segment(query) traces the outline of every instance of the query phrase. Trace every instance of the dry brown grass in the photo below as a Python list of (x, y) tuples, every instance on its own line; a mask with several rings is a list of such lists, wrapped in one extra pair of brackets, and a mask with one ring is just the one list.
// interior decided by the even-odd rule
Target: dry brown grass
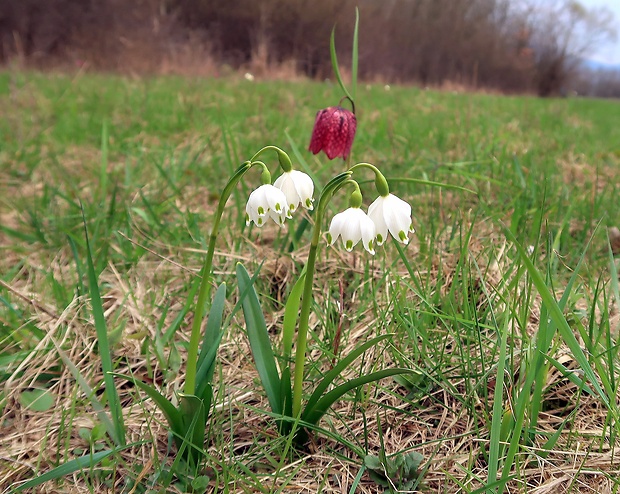
[[(96, 389), (102, 382), (93, 324), (85, 310), (88, 300), (77, 297), (61, 314), (45, 297), (44, 280), (37, 274), (39, 266), (49, 262), (41, 252), (29, 252), (23, 271), (4, 287), (20, 298), (30, 314), (29, 320), (45, 331), (46, 336), (4, 385), (7, 401), (3, 417), (3, 450), (0, 462), (0, 488), (4, 490), (13, 484), (72, 456), (72, 450), (89, 447), (78, 434), (79, 427), (91, 427), (97, 419), (70, 371), (61, 363), (58, 352), (62, 351)], [(403, 400), (406, 389), (387, 383), (390, 392), (370, 388), (360, 403), (341, 401), (321, 425), (351, 441), (367, 441), (371, 451), (377, 452), (383, 443), (387, 454), (413, 449), (422, 453), (428, 461), (423, 490), (429, 492), (464, 492), (457, 482), (466, 482), (468, 490), (481, 486), (471, 482), (472, 473), (484, 479), (486, 468), (481, 451), (488, 448), (488, 436), (477, 437), (474, 431), (485, 430), (483, 401), (479, 401), (480, 415), (471, 415), (456, 396), (469, 392), (463, 380), (455, 380), (453, 393), (440, 386), (413, 404)], [(606, 413), (593, 398), (580, 396), (575, 385), (556, 372), (549, 374), (546, 399), (559, 405), (556, 410), (547, 410), (540, 416), (539, 428), (552, 434), (571, 412), (575, 417), (571, 431), (567, 429), (553, 451), (544, 458), (541, 438), (521, 451), (527, 484), (511, 483), (507, 492), (559, 493), (564, 492), (612, 493), (613, 482), (608, 478), (620, 473), (615, 465), (614, 445), (606, 441)], [(155, 358), (146, 360), (140, 346), (146, 337), (155, 338), (155, 326), (165, 302), (172, 300), (167, 320), (173, 318), (183, 305), (183, 288), (198, 266), (186, 266), (149, 254), (122, 276), (111, 263), (99, 279), (106, 292), (102, 293), (107, 320), (125, 320), (123, 335), (113, 349), (121, 371), (145, 379), (152, 374), (169, 396), (182, 385), (180, 374), (161, 369)], [(279, 440), (272, 420), (258, 411), (269, 407), (258, 385), (247, 342), (238, 319), (229, 329), (220, 351), (221, 372), (218, 378), (219, 393), (212, 423), (218, 424), (213, 446), (206, 445), (210, 454), (224, 464), (234, 458), (245, 463), (258, 474), (270, 471), (262, 459), (264, 452), (275, 450)], [(283, 487), (288, 492), (345, 492), (349, 491), (359, 470), (358, 460), (346, 447), (320, 434), (295, 460), (284, 464), (277, 481), (270, 485), (271, 492)], [(128, 465), (145, 465), (141, 473), (146, 478), (154, 472), (153, 447), (160, 459), (166, 457), (166, 431), (161, 414), (150, 401), (140, 401), (140, 392), (118, 382), (129, 441), (153, 440), (145, 445), (125, 451), (122, 456)], [(272, 285), (276, 299), (296, 275), (292, 258), (281, 258), (269, 245), (270, 230), (266, 230), (257, 243), (249, 246), (253, 259), (265, 259), (261, 279)], [(19, 393), (36, 384), (43, 374), (55, 374), (51, 389), (57, 400), (49, 412), (33, 412), (20, 406)], [(339, 254), (320, 264), (317, 274), (317, 288), (326, 284), (338, 270), (364, 268), (356, 254)], [(379, 322), (367, 308), (367, 317), (353, 325), (341, 351), (346, 355)], [(445, 248), (441, 263), (443, 284), (438, 289), (449, 289), (456, 260)], [(493, 260), (484, 283), (499, 284), (506, 263), (501, 254)], [(239, 256), (221, 251), (217, 253), (218, 273), (231, 273)], [(89, 490), (77, 474), (62, 483), (62, 492), (84, 492)], [(72, 269), (68, 252), (60, 253), (51, 263), (66, 273)], [(365, 476), (355, 492), (377, 493), (377, 486)], [(471, 253), (480, 260), (488, 248), (474, 241)], [(229, 492), (248, 492), (242, 481), (229, 486)], [(47, 483), (36, 492), (58, 492), (55, 483)], [(118, 467), (116, 489), (120, 489), (126, 466)], [(565, 352), (562, 362), (568, 367), (574, 367), (574, 360)], [(274, 328), (282, 313), (274, 312), (268, 321)], [(377, 364), (369, 357), (362, 372), (368, 372)], [(365, 301), (353, 299), (347, 302), (359, 308)], [(187, 330), (181, 329), (176, 338), (187, 339)], [(489, 381), (488, 400), (492, 399), (493, 383)], [(111, 491), (102, 485), (95, 488), (97, 492)], [(293, 258), (305, 256), (303, 251), (294, 253)], [(291, 480), (286, 480), (286, 473), (295, 473)], [(315, 319), (314, 331), (322, 331)]]

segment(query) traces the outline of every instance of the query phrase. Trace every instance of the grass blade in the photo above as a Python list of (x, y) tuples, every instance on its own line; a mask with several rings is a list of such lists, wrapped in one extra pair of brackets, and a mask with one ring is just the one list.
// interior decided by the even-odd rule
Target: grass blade
[(91, 468), (106, 458), (123, 450), (132, 447), (142, 444), (144, 442), (138, 442), (110, 450), (102, 451), (80, 457), (69, 461), (45, 473), (18, 486), (12, 486), (13, 490), (10, 492), (19, 492), (36, 487), (46, 482), (58, 479), (75, 472)]
[(356, 6), (355, 12), (356, 14), (355, 19), (355, 23), (353, 36), (352, 53), (352, 65), (351, 69), (352, 75), (352, 93), (353, 99), (355, 102), (357, 85), (358, 65), (358, 42), (359, 20), (359, 10)]
[(330, 52), (332, 65), (334, 73), (341, 88), (346, 96), (354, 103), (354, 99), (347, 89), (343, 81), (339, 68), (336, 51), (335, 44), (335, 25), (331, 32), (330, 43)]
[(174, 335), (189, 312), (193, 304), (200, 282), (200, 278), (196, 278), (193, 282), (189, 291), (183, 308), (175, 318), (169, 327), (161, 337), (161, 345), (166, 346)]
[[(0, 304), (4, 305), (8, 310), (11, 313), (17, 317), (21, 321), (25, 321), (22, 325), (30, 331), (38, 340), (42, 340), (46, 335), (46, 333), (35, 325), (27, 320), (28, 318), (24, 316), (24, 314), (13, 306), (10, 301), (1, 295), (0, 296)], [(5, 285), (0, 279), (0, 287), (5, 287)]]
[(85, 216), (83, 215), (84, 230), (86, 243), (87, 261), (87, 269), (92, 310), (99, 347), (99, 352), (103, 374), (105, 387), (111, 412), (112, 421), (114, 425), (114, 435), (112, 438), (117, 445), (125, 445), (125, 433), (121, 406), (112, 374), (113, 368), (111, 352), (101, 297), (94, 265)]
[(608, 248), (610, 279), (611, 286), (614, 297), (615, 298), (616, 306), (620, 307), (620, 293), (619, 280), (620, 280), (616, 266), (614, 255), (613, 251), (609, 243)]
[(395, 183), (406, 183), (436, 187), (449, 190), (456, 190), (465, 192), (477, 195), (479, 192), (457, 185), (432, 181), (423, 179), (419, 179), (406, 177), (390, 177), (388, 181), (390, 184)]
[(549, 312), (550, 317), (558, 329), (564, 341), (570, 349), (585, 375), (591, 383), (594, 390), (608, 408), (612, 407), (609, 397), (599, 384), (597, 377), (563, 314), (562, 310), (547, 286), (544, 279), (541, 274), (531, 261), (525, 250), (519, 243), (514, 235), (508, 228), (504, 227), (505, 233), (515, 245), (531, 277), (533, 282)]
[(496, 483), (497, 472), (499, 465), (502, 430), (502, 421), (504, 413), (504, 391), (505, 368), (507, 352), (508, 338), (508, 326), (509, 320), (506, 319), (504, 326), (501, 330), (499, 345), (499, 353), (493, 404), (490, 436), (489, 453), (489, 461), (487, 487), (491, 490), (491, 485)]
[(13, 229), (5, 225), (0, 225), (0, 232), (3, 232), (10, 236), (27, 243), (28, 244), (34, 244), (38, 240), (36, 236), (25, 233), (18, 230)]
[(393, 334), (389, 333), (374, 338), (357, 347), (345, 357), (343, 358), (327, 373), (309, 398), (304, 411), (304, 416), (311, 412), (322, 396), (336, 378), (338, 378), (347, 367), (358, 357), (368, 349), (376, 345), (381, 341), (393, 336)]
[[(547, 286), (544, 279), (514, 235), (507, 227), (503, 226), (506, 235), (514, 244), (533, 283), (540, 295), (548, 313), (550, 321), (546, 328), (548, 329), (552, 326), (556, 327), (578, 363), (585, 376), (591, 384), (594, 392), (603, 402), (608, 409), (616, 413), (616, 408), (611, 404), (608, 396), (599, 383), (596, 375), (563, 314), (562, 310)], [(527, 412), (527, 404), (531, 398), (529, 391), (534, 383), (535, 373), (531, 372), (527, 374), (523, 387), (515, 406), (515, 422), (502, 473), (502, 478), (507, 478), (520, 445), (521, 437)], [(575, 375), (567, 375), (569, 379), (575, 379)], [(551, 356), (545, 356), (552, 361)]]
[(54, 339), (51, 340), (64, 363), (71, 373), (81, 389), (87, 397), (96, 413), (99, 420), (105, 426), (110, 437), (114, 438), (115, 432), (115, 426), (106, 412), (105, 408), (97, 398), (95, 392), (89, 385), (78, 369)]

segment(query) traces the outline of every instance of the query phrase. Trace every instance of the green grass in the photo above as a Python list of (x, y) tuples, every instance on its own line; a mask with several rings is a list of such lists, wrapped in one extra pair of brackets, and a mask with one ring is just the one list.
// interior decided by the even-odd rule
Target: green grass
[[(309, 336), (309, 379), (317, 382), (335, 361), (369, 338), (395, 332), (389, 344), (358, 360), (348, 379), (390, 366), (414, 369), (413, 374), (353, 391), (322, 420), (309, 454), (293, 451), (287, 437), (279, 437), (252, 363), (240, 313), (233, 315), (220, 351), (214, 390), (216, 407), (206, 428), (206, 465), (193, 486), (208, 482), (207, 492), (336, 492), (377, 492), (377, 486), (365, 471), (363, 455), (396, 457), (414, 451), (424, 456), (418, 490), (432, 492), (522, 492), (620, 492), (618, 477), (618, 271), (607, 242), (607, 228), (620, 224), (620, 102), (469, 94), (360, 84), (356, 102), (359, 125), (352, 158), (376, 164), (387, 176), (393, 192), (412, 203), (416, 233), (410, 245), (398, 250), (391, 241), (371, 259), (360, 247), (351, 254), (322, 246), (317, 261), (315, 312)], [(107, 390), (101, 366), (157, 384), (169, 398), (179, 388), (191, 323), (187, 303), (206, 249), (211, 217), (228, 176), (264, 144), (275, 144), (292, 153), (287, 133), (304, 163), (323, 185), (344, 166), (306, 151), (316, 110), (339, 102), (338, 87), (324, 83), (176, 78), (125, 79), (113, 76), (0, 72), (0, 383), (0, 425), (7, 440), (0, 461), (0, 491), (61, 467), (45, 486), (49, 491), (187, 490), (192, 481), (174, 476), (175, 448), (168, 449), (166, 421), (136, 388), (116, 380), (117, 393)], [(251, 275), (262, 264), (256, 284), (273, 338), (282, 324), (284, 303), (305, 262), (310, 230), (288, 251), (298, 218), (286, 230), (246, 228), (244, 202), (260, 178), (251, 172), (229, 201), (215, 255), (215, 281), (235, 286), (235, 263), (241, 258)], [(362, 185), (366, 206), (375, 198), (370, 174)], [(428, 180), (452, 186), (434, 187), (406, 179)], [(75, 460), (88, 452), (99, 462)], [(227, 317), (237, 299), (230, 295)], [(39, 392), (41, 401), (26, 406)], [(112, 412), (122, 407), (123, 420)], [(276, 158), (266, 164), (275, 172)], [(345, 205), (344, 195), (333, 204)]]

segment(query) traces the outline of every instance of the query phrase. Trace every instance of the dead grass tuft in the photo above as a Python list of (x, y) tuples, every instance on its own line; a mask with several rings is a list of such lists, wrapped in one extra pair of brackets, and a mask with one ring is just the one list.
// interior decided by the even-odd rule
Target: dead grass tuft
[[(4, 429), (0, 489), (31, 476), (37, 468), (46, 469), (88, 447), (78, 433), (80, 427), (92, 427), (96, 419), (82, 391), (58, 356), (61, 350), (96, 390), (103, 381), (98, 362), (95, 331), (85, 308), (86, 300), (76, 298), (61, 314), (36, 308), (46, 301), (28, 302), (44, 282), (35, 276), (10, 282), (12, 291), (22, 293), (30, 307), (31, 321), (46, 332), (46, 336), (4, 385), (7, 402), (2, 420)], [(482, 453), (488, 446), (484, 413), (472, 415), (457, 397), (468, 393), (463, 380), (455, 380), (453, 393), (439, 386), (415, 402), (406, 401), (407, 390), (386, 380), (385, 388), (367, 388), (359, 404), (348, 401), (340, 402), (320, 425), (355, 442), (367, 443), (371, 452), (378, 454), (382, 443), (387, 454), (416, 449), (429, 461), (424, 486), (429, 492), (457, 492), (449, 478), (461, 481), (471, 478), (468, 469), (484, 478), (485, 466)], [(574, 417), (556, 449), (546, 459), (536, 456), (543, 444), (536, 443), (523, 452), (532, 455), (527, 472), (528, 486), (511, 485), (508, 492), (560, 493), (572, 485), (575, 492), (612, 492), (610, 476), (616, 474), (612, 444), (594, 439), (605, 437), (605, 412), (590, 398), (579, 395), (575, 385), (554, 371), (548, 375), (545, 412), (541, 415), (540, 428), (553, 433), (568, 414)], [(141, 348), (147, 338), (154, 339), (162, 307), (168, 304), (167, 322), (179, 312), (190, 275), (186, 268), (148, 254), (124, 275), (113, 265), (108, 265), (101, 278), (107, 320), (122, 325), (122, 336), (114, 346), (120, 372), (147, 379), (165, 372), (151, 353), (147, 358)], [(229, 329), (220, 349), (221, 370), (218, 377), (218, 400), (212, 423), (221, 425), (208, 452), (225, 465), (232, 456), (258, 475), (270, 477), (271, 467), (263, 462), (263, 452), (277, 450), (278, 437), (272, 420), (256, 411), (269, 408), (259, 386), (242, 327), (237, 320)], [(319, 434), (312, 442), (307, 452), (288, 462), (271, 489), (286, 487), (287, 492), (315, 492), (320, 484), (323, 492), (348, 492), (359, 470), (359, 461), (347, 448)], [(129, 465), (152, 465), (153, 449), (160, 459), (167, 457), (166, 427), (160, 412), (133, 387), (119, 384), (129, 440), (152, 439), (154, 444), (128, 450), (123, 455)], [(295, 259), (304, 252), (294, 252), (291, 257), (280, 257), (269, 247), (269, 229), (261, 244), (254, 244), (252, 259), (264, 259), (260, 277), (270, 288), (274, 299), (280, 302), (287, 287), (297, 276)], [(334, 251), (320, 263), (316, 282), (319, 287), (345, 271), (365, 269), (359, 254)], [(33, 412), (20, 406), (19, 394), (54, 372), (51, 389), (57, 400), (49, 412)], [(353, 323), (342, 353), (350, 351), (378, 322), (369, 309), (366, 318)], [(502, 248), (497, 256), (487, 256), (484, 283), (499, 286), (507, 263)], [(441, 261), (441, 278), (450, 284), (457, 257), (444, 254)], [(473, 240), (468, 250), (480, 265), (489, 248)], [(65, 480), (63, 492), (83, 492), (84, 486), (79, 477)], [(179, 377), (172, 379), (168, 375), (164, 391), (169, 397), (182, 385)], [(222, 273), (233, 271), (234, 256), (221, 251)], [(377, 487), (365, 475), (356, 492), (375, 493)], [(356, 372), (370, 372), (381, 359), (369, 357)], [(179, 342), (187, 339), (187, 320), (175, 338)], [(574, 368), (574, 361), (565, 353), (562, 362), (569, 368)], [(40, 492), (55, 492), (53, 484), (45, 485)], [(354, 298), (346, 303), (358, 306), (365, 302)], [(241, 484), (231, 492), (246, 492)], [(66, 260), (56, 259), (59, 266), (68, 264)], [(284, 480), (287, 473), (294, 474), (291, 481)]]

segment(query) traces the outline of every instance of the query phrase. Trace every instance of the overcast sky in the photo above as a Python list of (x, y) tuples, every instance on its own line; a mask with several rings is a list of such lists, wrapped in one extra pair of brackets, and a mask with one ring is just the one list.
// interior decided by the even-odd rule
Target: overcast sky
[(587, 55), (588, 58), (603, 63), (615, 65), (620, 65), (620, 0), (580, 0), (583, 5), (587, 7), (606, 7), (614, 13), (617, 34), (617, 38), (615, 42), (611, 42), (605, 45), (602, 45), (596, 49), (591, 53)]

